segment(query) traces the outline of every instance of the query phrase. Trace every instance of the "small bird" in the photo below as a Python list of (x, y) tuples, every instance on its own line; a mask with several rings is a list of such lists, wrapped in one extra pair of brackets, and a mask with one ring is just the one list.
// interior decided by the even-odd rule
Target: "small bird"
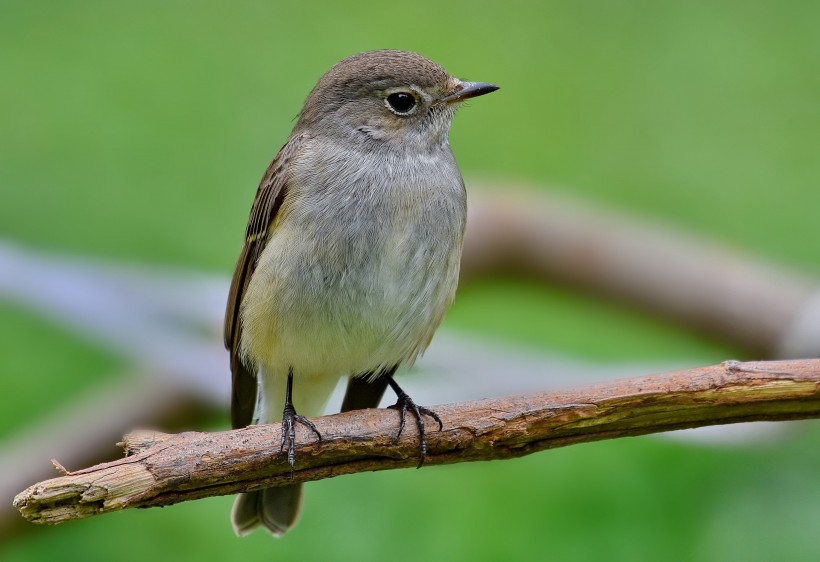
[[(334, 65), (311, 90), (291, 135), (267, 169), (258, 187), (230, 289), (225, 320), (225, 345), (229, 351), (232, 375), (231, 415), (233, 428), (282, 420), (282, 443), (293, 469), (296, 424), (302, 424), (322, 439), (309, 417), (320, 416), (340, 377), (350, 376), (341, 411), (377, 407), (388, 384), (397, 395), (400, 436), (408, 410), (415, 419), (420, 434), (419, 467), (424, 462), (426, 447), (423, 415), (442, 423), (433, 411), (415, 404), (392, 378), (399, 365), (411, 365), (426, 348), (455, 297), (466, 217), (465, 186), (449, 145), (449, 130), (455, 111), (464, 100), (498, 90), (497, 85), (461, 81), (418, 53), (395, 50), (379, 50), (354, 55)], [(239, 494), (232, 510), (233, 529), (240, 537), (260, 526), (280, 537), (296, 523), (301, 510), (302, 484), (292, 485)]]

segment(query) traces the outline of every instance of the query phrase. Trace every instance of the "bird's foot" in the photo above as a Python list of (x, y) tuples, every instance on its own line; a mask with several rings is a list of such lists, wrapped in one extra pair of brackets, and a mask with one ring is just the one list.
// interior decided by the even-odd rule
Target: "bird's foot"
[(406, 393), (394, 386), (394, 390), (397, 394), (397, 402), (389, 408), (398, 410), (400, 415), (400, 423), (398, 432), (396, 438), (398, 440), (405, 427), (406, 417), (408, 409), (415, 418), (419, 433), (419, 461), (416, 468), (420, 468), (424, 463), (427, 451), (427, 445), (426, 443), (424, 415), (431, 416), (439, 425), (439, 432), (443, 429), (442, 421), (436, 413), (429, 409), (415, 404), (415, 403)]
[(282, 435), (281, 439), (280, 452), (283, 451), (287, 443), (287, 460), (291, 470), (291, 479), (293, 476), (295, 461), (295, 431), (296, 423), (300, 423), (314, 432), (321, 442), (322, 436), (313, 423), (307, 418), (301, 415), (297, 414), (292, 404), (287, 403), (283, 411), (282, 428)]

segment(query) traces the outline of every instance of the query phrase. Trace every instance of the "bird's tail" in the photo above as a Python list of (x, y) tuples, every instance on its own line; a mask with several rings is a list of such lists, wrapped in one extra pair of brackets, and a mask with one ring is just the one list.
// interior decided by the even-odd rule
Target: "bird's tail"
[(301, 513), (303, 490), (302, 482), (291, 485), (248, 492), (240, 494), (236, 498), (231, 514), (231, 520), (234, 531), (238, 536), (244, 536), (261, 526), (268, 530), (274, 537), (280, 537), (296, 524)]
[[(284, 486), (242, 493), (237, 496), (231, 514), (231, 522), (235, 533), (239, 536), (245, 536), (261, 526), (276, 537), (280, 537), (293, 527), (299, 519), (302, 507), (303, 485), (298, 483)], [(320, 416), (339, 378), (328, 377), (309, 377), (304, 379), (297, 379), (294, 384), (293, 401), (297, 412), (308, 417)], [(254, 416), (254, 423), (273, 423), (281, 418), (281, 413), (284, 406), (285, 378), (263, 374), (260, 378), (259, 399)]]

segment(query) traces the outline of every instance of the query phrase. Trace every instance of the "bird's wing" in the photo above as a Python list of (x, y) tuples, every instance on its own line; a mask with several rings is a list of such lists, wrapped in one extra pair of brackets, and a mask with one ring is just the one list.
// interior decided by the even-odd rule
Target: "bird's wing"
[(242, 327), (240, 315), (240, 308), (243, 297), (255, 269), (259, 257), (267, 242), (270, 230), (287, 194), (288, 164), (305, 140), (305, 134), (289, 139), (268, 167), (259, 185), (251, 211), (246, 231), (244, 244), (235, 268), (228, 297), (224, 329), (224, 343), (230, 354), (230, 364), (232, 375), (231, 419), (233, 429), (248, 426), (252, 421), (256, 401), (257, 385), (255, 367), (244, 364), (240, 349)]

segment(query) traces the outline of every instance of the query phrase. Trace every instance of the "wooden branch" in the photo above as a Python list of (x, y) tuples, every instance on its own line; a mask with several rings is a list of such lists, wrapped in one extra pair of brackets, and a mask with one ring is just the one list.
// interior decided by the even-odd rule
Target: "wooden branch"
[[(428, 465), (518, 457), (542, 450), (585, 442), (709, 425), (751, 421), (820, 418), (820, 359), (798, 361), (748, 362), (727, 361), (720, 365), (581, 387), (569, 390), (438, 406), (435, 410), (444, 422), (443, 432), (428, 429)], [(306, 429), (298, 429), (297, 469), (292, 475), (279, 446), (281, 435), (279, 425), (254, 426), (238, 430), (213, 433), (190, 432), (173, 435), (138, 430), (126, 436), (123, 444), (128, 457), (70, 473), (55, 464), (65, 475), (31, 486), (15, 498), (14, 504), (28, 521), (53, 524), (130, 507), (161, 506), (194, 499), (332, 477), (352, 473), (416, 466), (417, 458), (417, 432), (411, 422), (399, 440), (394, 441), (398, 418), (396, 411), (370, 409), (314, 419), (324, 438), (320, 443)]]

